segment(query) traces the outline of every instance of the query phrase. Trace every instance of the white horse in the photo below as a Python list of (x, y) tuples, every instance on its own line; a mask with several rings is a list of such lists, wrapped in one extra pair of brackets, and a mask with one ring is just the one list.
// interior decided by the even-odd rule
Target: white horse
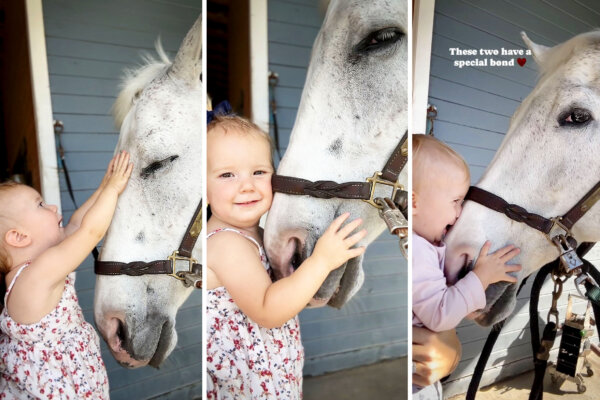
[[(198, 18), (184, 40), (172, 64), (158, 45), (161, 62), (152, 62), (129, 76), (115, 104), (116, 120), (121, 129), (116, 151), (125, 150), (131, 153), (134, 169), (127, 187), (121, 196), (102, 249), (101, 259), (122, 262), (159, 260), (166, 259), (179, 245), (202, 195), (202, 128), (205, 124), (200, 77), (201, 69), (201, 18)], [(193, 290), (174, 277), (157, 275), (129, 276), (105, 276), (97, 275), (94, 310), (96, 324), (115, 358), (124, 366), (136, 367), (148, 364), (157, 367), (170, 353), (176, 345), (175, 317), (178, 309)], [(201, 251), (198, 240), (193, 252), (194, 259), (201, 260)]]
[[(541, 77), (535, 88), (515, 112), (507, 135), (477, 186), (501, 197), (509, 203), (517, 204), (530, 212), (549, 218), (564, 215), (600, 180), (600, 125), (598, 119), (600, 115), (600, 30), (577, 36), (562, 44), (550, 48), (533, 43), (526, 35), (522, 35), (541, 70)], [(461, 268), (475, 258), (485, 240), (490, 240), (496, 249), (511, 243), (521, 248), (521, 253), (513, 262), (522, 264), (523, 268), (519, 273), (517, 284), (498, 283), (490, 286), (486, 292), (487, 305), (475, 318), (477, 323), (488, 326), (510, 315), (516, 304), (516, 291), (522, 279), (557, 257), (559, 251), (541, 232), (468, 200), (460, 217), (446, 239), (447, 246), (446, 271), (452, 284)], [(600, 240), (600, 206), (596, 204), (572, 229), (573, 236), (579, 243)]]
[[(339, 182), (363, 181), (381, 169), (407, 129), (407, 71), (408, 15), (407, 2), (403, 0), (379, 0), (367, 2), (360, 0), (332, 0), (329, 5), (323, 24), (314, 44), (309, 68), (289, 146), (276, 173), (311, 180), (327, 180)], [(270, 261), (278, 278), (293, 273), (292, 258), (298, 263), (311, 254), (316, 241), (334, 218), (345, 212), (350, 212), (352, 219), (362, 216), (368, 235), (360, 245), (366, 245), (375, 239), (385, 227), (375, 208), (364, 202), (356, 200), (321, 199), (277, 193), (269, 212), (265, 230), (265, 242)], [(314, 306), (328, 304), (339, 308), (358, 291), (364, 279), (362, 256), (351, 260), (330, 274), (310, 303)], [(406, 187), (408, 174), (403, 170), (399, 180)]]

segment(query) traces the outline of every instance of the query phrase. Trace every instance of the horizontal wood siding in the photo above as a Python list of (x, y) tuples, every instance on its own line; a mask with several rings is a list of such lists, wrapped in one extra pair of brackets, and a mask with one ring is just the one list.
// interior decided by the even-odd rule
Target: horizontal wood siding
[[(476, 49), (525, 48), (519, 34), (524, 30), (534, 42), (549, 46), (562, 42), (579, 33), (600, 27), (600, 3), (592, 1), (556, 0), (539, 1), (535, 0), (445, 0), (436, 2), (430, 80), (429, 102), (438, 107), (438, 117), (435, 123), (435, 136), (451, 145), (466, 159), (471, 169), (473, 183), (477, 182), (496, 151), (508, 130), (510, 118), (520, 103), (534, 87), (537, 79), (537, 70), (532, 57), (528, 55), (525, 67), (466, 67), (461, 69), (453, 66), (453, 60), (462, 58), (450, 55), (449, 48)], [(514, 314), (506, 324), (490, 358), (481, 386), (504, 377), (514, 375), (532, 368), (528, 313), (530, 282), (522, 291)], [(463, 344), (463, 357), (457, 369), (445, 384), (445, 396), (465, 392), (489, 329), (484, 329), (469, 321), (459, 325), (457, 332)], [(540, 303), (540, 315), (545, 317), (550, 304), (551, 285), (546, 281)], [(570, 281), (566, 286), (560, 304), (561, 320), (564, 316), (568, 293), (576, 293)], [(600, 251), (594, 249), (587, 258), (598, 263)], [(552, 354), (555, 356), (559, 343), (558, 339)]]
[[(300, 314), (302, 337), (306, 352), (305, 375), (316, 375), (407, 355), (407, 265), (398, 248), (398, 241), (385, 233), (367, 249), (364, 263), (365, 273), (364, 285), (355, 297), (340, 310), (329, 307), (305, 310)], [(294, 124), (314, 40), (320, 28), (323, 16), (319, 9), (319, 0), (270, 0), (268, 4), (269, 69), (279, 74), (279, 83), (274, 92), (277, 103), (277, 114), (282, 155), (287, 146), (291, 130)]]
[[(155, 55), (154, 44), (159, 35), (167, 54), (174, 55), (187, 31), (201, 12), (201, 0), (130, 0), (126, 1), (106, 0), (44, 0), (43, 7), (53, 111), (55, 118), (64, 122), (63, 145), (77, 203), (82, 204), (93, 192), (101, 180), (118, 138), (110, 110), (119, 90), (120, 81), (125, 69), (137, 67), (143, 63), (142, 53)], [(179, 311), (176, 324), (179, 338), (177, 346), (159, 370), (147, 367), (130, 371), (118, 365), (102, 341), (102, 354), (107, 367), (112, 399), (187, 398), (202, 398), (201, 292), (195, 292)], [(92, 258), (88, 258), (78, 269), (76, 284), (79, 299), (87, 321), (93, 322), (93, 302), (95, 278)], [(62, 211), (67, 218), (72, 214), (74, 207), (68, 195), (64, 174), (60, 172)]]

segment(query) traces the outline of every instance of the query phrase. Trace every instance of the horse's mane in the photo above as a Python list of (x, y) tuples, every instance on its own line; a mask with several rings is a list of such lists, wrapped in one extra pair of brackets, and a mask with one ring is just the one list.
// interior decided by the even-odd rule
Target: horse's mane
[(124, 77), (120, 86), (121, 90), (112, 108), (112, 112), (115, 120), (115, 125), (119, 130), (134, 101), (141, 90), (157, 77), (165, 73), (167, 69), (171, 66), (171, 62), (164, 50), (159, 38), (155, 43), (156, 51), (161, 60), (157, 60), (150, 54), (143, 54), (145, 65), (135, 69), (126, 69)]
[(539, 65), (540, 69), (540, 78), (542, 79), (549, 73), (555, 70), (566, 62), (578, 51), (591, 47), (598, 47), (600, 50), (600, 29), (578, 35), (567, 41), (548, 50), (548, 54), (544, 58), (543, 62)]

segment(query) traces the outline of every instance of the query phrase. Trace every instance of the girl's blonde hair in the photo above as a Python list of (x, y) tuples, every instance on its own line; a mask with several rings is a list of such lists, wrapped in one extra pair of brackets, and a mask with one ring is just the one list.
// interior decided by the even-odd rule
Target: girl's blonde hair
[(429, 135), (417, 134), (412, 134), (412, 141), (413, 191), (418, 193), (423, 183), (426, 182), (431, 175), (437, 173), (445, 165), (452, 164), (463, 169), (466, 175), (466, 179), (470, 181), (470, 175), (469, 168), (465, 160), (454, 150), (444, 143)]
[(6, 291), (5, 280), (5, 276), (10, 270), (12, 263), (11, 258), (4, 244), (4, 236), (6, 233), (6, 226), (2, 224), (1, 220), (6, 218), (8, 215), (8, 211), (5, 204), (3, 204), (2, 197), (6, 195), (10, 191), (20, 186), (25, 186), (22, 184), (11, 181), (8, 181), (0, 183), (0, 236), (1, 234), (0, 243), (0, 311), (3, 309), (4, 295)]
[[(0, 241), (0, 275), (4, 275), (10, 270), (11, 264), (11, 260), (6, 248), (5, 249), (4, 241), (3, 237), (4, 237), (6, 227), (0, 223), (0, 233), (2, 237)], [(0, 183), (0, 219), (5, 219), (8, 215), (8, 211), (2, 201), (1, 197), (7, 195), (5, 194), (19, 186), (24, 186), (23, 184), (17, 183), (13, 181), (8, 181)]]
[(236, 115), (231, 114), (227, 115), (215, 115), (212, 121), (207, 126), (207, 135), (209, 135), (212, 130), (219, 128), (226, 134), (231, 130), (240, 133), (240, 132), (245, 134), (256, 135), (266, 140), (269, 145), (271, 158), (271, 164), (274, 165), (273, 158), (273, 149), (274, 151), (273, 143), (269, 134), (261, 129), (258, 125), (243, 117)]

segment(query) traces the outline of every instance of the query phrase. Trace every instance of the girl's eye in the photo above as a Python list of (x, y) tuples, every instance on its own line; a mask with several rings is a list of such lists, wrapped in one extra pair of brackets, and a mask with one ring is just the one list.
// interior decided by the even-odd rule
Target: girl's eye
[(221, 178), (228, 178), (233, 177), (233, 174), (229, 172), (225, 172), (227, 173), (224, 173), (218, 176)]
[(254, 175), (261, 175), (266, 174), (266, 171), (258, 170), (260, 171), (256, 171), (255, 170)]
[(40, 201), (38, 206), (40, 207), (44, 207), (45, 205), (46, 204), (42, 201)]

